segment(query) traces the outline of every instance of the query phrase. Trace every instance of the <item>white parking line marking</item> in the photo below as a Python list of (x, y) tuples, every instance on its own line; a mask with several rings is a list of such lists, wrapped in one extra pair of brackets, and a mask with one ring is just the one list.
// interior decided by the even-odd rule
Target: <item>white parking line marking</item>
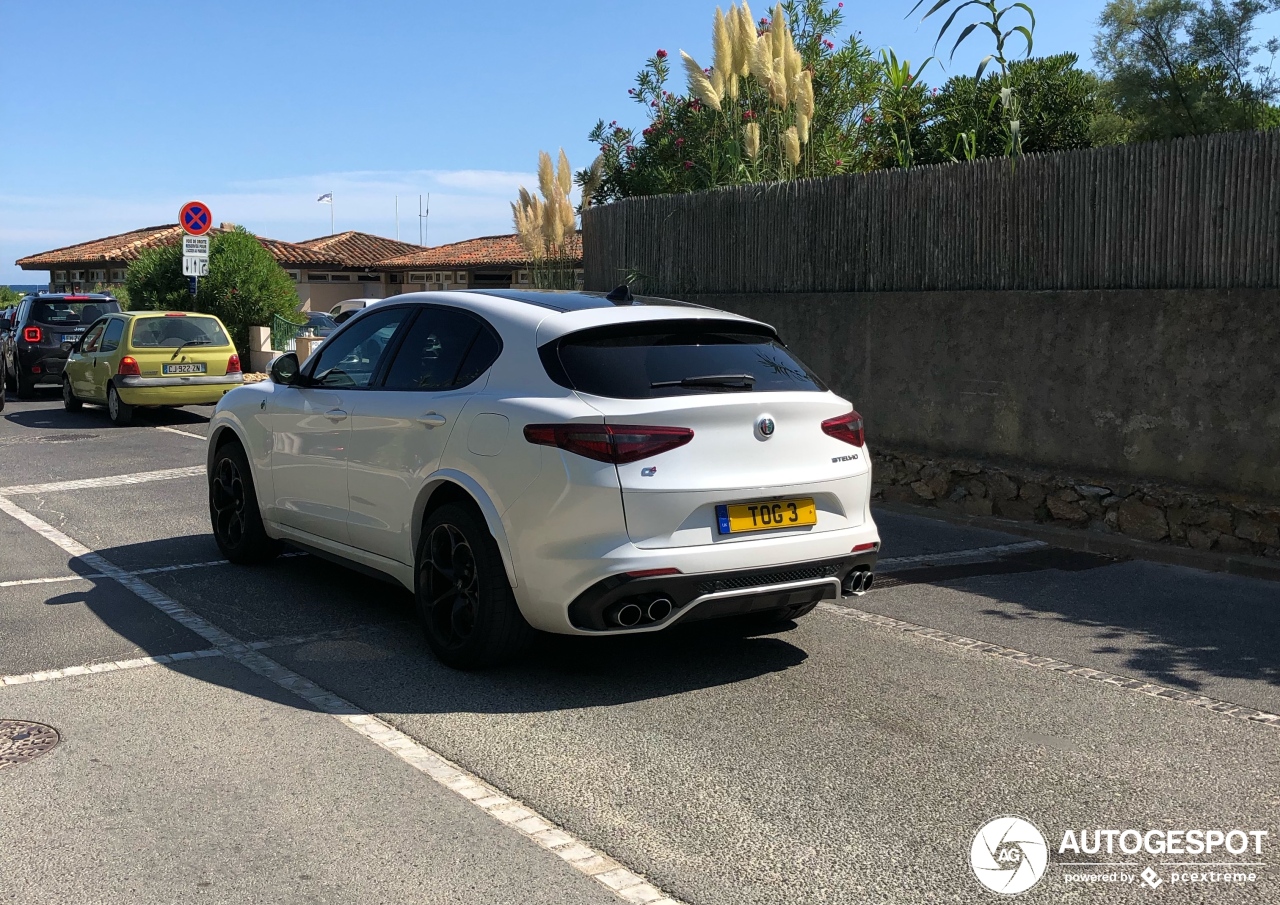
[[(84, 574), (2, 581), (0, 588), (51, 583), (61, 583), (92, 580), (111, 577), (98, 573), (90, 572)], [(127, 570), (126, 574), (134, 576), (156, 574), (219, 566), (230, 565), (228, 559), (185, 564), (179, 564), (135, 570)], [(280, 559), (303, 557), (309, 554), (297, 551), (280, 554)]]
[(171, 427), (165, 426), (157, 426), (156, 429), (162, 431), (176, 434), (204, 441), (208, 437)]
[(1046, 543), (1041, 541), (1028, 541), (1017, 543), (938, 553), (881, 559), (877, 564), (877, 572), (889, 572), (900, 568), (914, 565), (954, 563), (974, 559), (997, 558), (1001, 556), (1034, 550), (1050, 546)]
[[(100, 662), (16, 675), (0, 676), (0, 686), (26, 684), (84, 675), (135, 669), (168, 664), (190, 660), (224, 656), (224, 652), (216, 647), (199, 650), (143, 657), (126, 660)], [(340, 639), (379, 626), (375, 624), (301, 635), (285, 635), (248, 643), (244, 646), (252, 650), (259, 650), (310, 643), (318, 641)]]
[(330, 715), (483, 810), (487, 814), (529, 838), (624, 899), (650, 905), (681, 905), (678, 901), (606, 855), (590, 847), (560, 827), (394, 727), (255, 650), (39, 518), (0, 495), (0, 509), (129, 590), (171, 618), (209, 641), (221, 654), (299, 696), (319, 710)]
[(0, 487), (0, 497), (26, 494), (47, 493), (138, 484), (202, 475), (206, 474), (206, 466), (200, 465), (187, 467), (118, 475), (105, 477)]
[(88, 580), (102, 576), (90, 573), (86, 575), (61, 576), (46, 578), (39, 578), (16, 580), (0, 581), (0, 588), (55, 583), (61, 583)]
[(990, 655), (1035, 668), (1066, 674), (1209, 710), (1236, 718), (1280, 729), (1280, 715), (1247, 707), (1126, 676), (1117, 675), (1067, 662), (945, 632), (844, 605), (822, 602), (816, 609), (847, 619), (853, 619), (952, 646)]
[(131, 659), (74, 666), (25, 674), (4, 676), (0, 677), (0, 686), (7, 686), (47, 681), (68, 677), (135, 669), (190, 660), (224, 656), (223, 652), (215, 648), (210, 648), (197, 651), (190, 651), (173, 654), (152, 656)]

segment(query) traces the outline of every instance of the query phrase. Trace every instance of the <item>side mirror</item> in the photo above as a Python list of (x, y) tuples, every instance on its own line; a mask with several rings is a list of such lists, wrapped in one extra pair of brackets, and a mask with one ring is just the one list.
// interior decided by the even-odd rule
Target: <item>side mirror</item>
[(270, 367), (270, 378), (274, 383), (285, 386), (291, 386), (299, 383), (300, 373), (300, 364), (296, 352), (287, 352), (272, 360)]

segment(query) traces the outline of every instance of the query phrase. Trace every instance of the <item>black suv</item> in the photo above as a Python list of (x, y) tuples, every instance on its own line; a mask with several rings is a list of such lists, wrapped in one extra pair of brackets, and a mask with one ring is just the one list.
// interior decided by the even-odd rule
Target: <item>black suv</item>
[(42, 294), (25, 296), (19, 303), (9, 334), (4, 346), (2, 366), (6, 385), (17, 392), (19, 398), (30, 398), (37, 383), (60, 384), (63, 369), (71, 347), (94, 321), (105, 314), (120, 312), (122, 307), (112, 296), (105, 294)]

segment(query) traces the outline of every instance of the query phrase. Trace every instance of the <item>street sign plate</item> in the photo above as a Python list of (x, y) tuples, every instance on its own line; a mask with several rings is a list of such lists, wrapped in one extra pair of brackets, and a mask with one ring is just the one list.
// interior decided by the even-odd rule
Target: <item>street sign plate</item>
[(189, 201), (180, 210), (179, 223), (187, 234), (195, 236), (202, 236), (210, 230), (213, 222), (211, 212), (207, 205), (199, 201)]
[(206, 236), (195, 236), (187, 235), (183, 237), (183, 257), (189, 257), (206, 258), (209, 256), (210, 238)]
[(207, 257), (193, 257), (183, 256), (183, 275), (190, 277), (200, 277), (207, 276), (209, 272), (209, 263)]

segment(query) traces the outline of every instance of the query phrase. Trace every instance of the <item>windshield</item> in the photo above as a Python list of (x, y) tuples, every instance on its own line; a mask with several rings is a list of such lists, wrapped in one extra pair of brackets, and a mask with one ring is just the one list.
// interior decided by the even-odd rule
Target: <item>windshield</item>
[(196, 345), (225, 346), (230, 345), (230, 341), (217, 320), (206, 316), (164, 316), (141, 319), (135, 323), (131, 343), (134, 348), (178, 347), (185, 344)]
[(635, 399), (726, 392), (826, 391), (821, 381), (765, 328), (742, 323), (686, 320), (636, 323), (593, 329), (567, 335), (539, 350), (550, 377), (581, 392), (605, 397)]
[(107, 299), (94, 299), (73, 301), (62, 299), (51, 299), (46, 301), (38, 301), (33, 304), (30, 320), (37, 323), (63, 326), (88, 325), (105, 314), (121, 312), (121, 308), (115, 300)]

